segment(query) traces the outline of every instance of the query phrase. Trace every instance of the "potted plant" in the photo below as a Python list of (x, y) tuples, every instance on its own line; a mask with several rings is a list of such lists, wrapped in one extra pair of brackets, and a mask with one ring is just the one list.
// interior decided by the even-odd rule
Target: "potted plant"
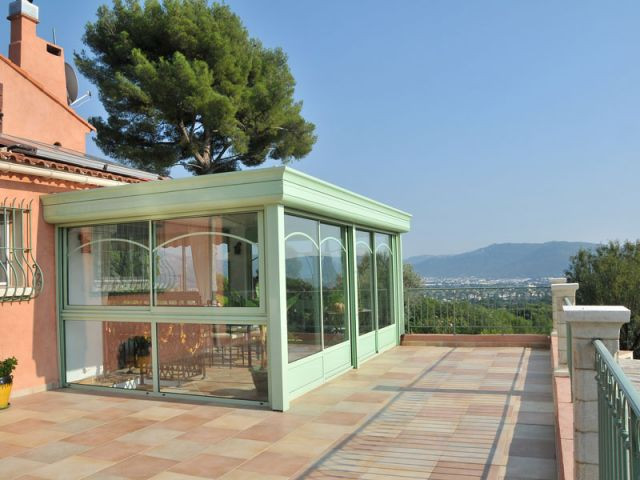
[(4, 409), (8, 408), (13, 379), (12, 373), (18, 363), (17, 359), (14, 357), (10, 357), (0, 361), (0, 409)]
[(150, 337), (140, 336), (133, 337), (134, 361), (136, 367), (142, 369), (150, 365), (151, 361), (151, 341)]
[(267, 365), (266, 342), (266, 327), (262, 324), (259, 328), (259, 343), (261, 347), (260, 352), (261, 356), (260, 363), (258, 367), (255, 366), (250, 369), (257, 396), (260, 399), (266, 399), (268, 396), (268, 370)]

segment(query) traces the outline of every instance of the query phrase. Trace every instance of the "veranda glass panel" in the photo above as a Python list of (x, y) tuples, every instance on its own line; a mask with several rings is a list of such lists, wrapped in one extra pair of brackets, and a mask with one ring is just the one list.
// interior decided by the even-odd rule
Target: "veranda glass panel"
[(320, 223), (321, 244), (323, 317), (324, 343), (325, 348), (336, 345), (349, 339), (347, 280), (346, 228)]
[(65, 325), (65, 347), (66, 377), (67, 383), (116, 388), (151, 391), (153, 387), (151, 325), (146, 323), (85, 321), (67, 321)]
[(357, 282), (358, 292), (358, 316), (359, 334), (362, 335), (370, 332), (374, 330), (373, 300), (373, 289), (374, 285), (373, 278), (373, 251), (370, 232), (362, 231), (356, 231)]
[(155, 222), (155, 238), (154, 260), (156, 270), (155, 297), (157, 306), (259, 307), (258, 282), (259, 274), (258, 221), (256, 212), (207, 217), (174, 219)]
[(376, 233), (375, 237), (376, 245), (376, 260), (378, 315), (378, 328), (383, 328), (394, 323), (392, 308), (393, 276), (393, 268), (391, 244), (391, 235)]
[(320, 261), (318, 239), (319, 222), (290, 215), (285, 215), (286, 284), (287, 294), (288, 359), (290, 363), (318, 352), (322, 350), (322, 335), (320, 305)]
[(162, 392), (264, 401), (268, 401), (268, 381), (266, 335), (266, 327), (253, 325), (201, 324), (173, 323), (169, 324), (157, 324), (160, 391)]
[(149, 226), (147, 222), (101, 225), (69, 228), (67, 233), (68, 271), (67, 297), (69, 305), (111, 305), (134, 306), (149, 305), (150, 300), (149, 281)]

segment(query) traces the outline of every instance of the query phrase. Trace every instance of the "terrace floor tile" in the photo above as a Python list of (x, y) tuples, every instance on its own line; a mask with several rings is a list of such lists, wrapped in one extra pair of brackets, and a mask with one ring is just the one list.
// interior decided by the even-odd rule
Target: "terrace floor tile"
[(555, 452), (549, 351), (511, 347), (438, 347), (404, 346), (389, 351), (293, 401), (289, 412), (279, 413), (266, 410), (131, 397), (58, 390), (15, 399), (10, 409), (0, 412), (0, 478), (30, 480), (82, 479), (91, 480), (200, 480), (216, 478), (227, 480), (264, 480), (349, 478), (382, 480), (390, 478), (446, 480), (454, 479), (555, 478)]

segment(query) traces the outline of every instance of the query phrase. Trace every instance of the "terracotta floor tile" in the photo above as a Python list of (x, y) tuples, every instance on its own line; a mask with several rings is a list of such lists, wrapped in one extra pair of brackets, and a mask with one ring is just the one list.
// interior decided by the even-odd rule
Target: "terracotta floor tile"
[(204, 426), (211, 428), (219, 428), (240, 430), (244, 430), (263, 421), (261, 418), (242, 415), (242, 411), (237, 413), (231, 413), (221, 416), (206, 423)]
[(213, 445), (207, 446), (204, 453), (242, 459), (252, 458), (272, 445), (272, 443), (268, 442), (254, 440), (235, 438), (228, 438)]
[(182, 474), (174, 472), (166, 471), (168, 472), (162, 472), (150, 478), (150, 480), (202, 480), (206, 477), (200, 477)]
[(167, 443), (171, 443), (173, 439), (184, 434), (181, 431), (163, 428), (159, 428), (155, 426), (152, 426), (123, 435), (118, 438), (118, 441), (122, 442), (146, 445), (155, 445)]
[(153, 421), (127, 417), (113, 421), (86, 431), (80, 432), (74, 435), (65, 438), (66, 441), (91, 446), (95, 446), (109, 442), (129, 433), (145, 428), (154, 423)]
[(46, 429), (35, 429), (25, 433), (10, 433), (8, 432), (1, 435), (2, 438), (5, 442), (24, 447), (32, 448), (60, 440), (66, 437), (68, 433)]
[(122, 435), (122, 433), (113, 431), (100, 427), (95, 428), (66, 437), (65, 441), (82, 445), (91, 446), (95, 446), (102, 445), (116, 439)]
[(221, 477), (222, 480), (287, 480), (292, 477), (252, 472), (245, 470), (235, 469)]
[(203, 442), (207, 444), (213, 444), (225, 439), (233, 436), (238, 433), (237, 430), (214, 428), (212, 428), (201, 426), (188, 431), (175, 438), (196, 442)]
[(235, 436), (238, 438), (270, 442), (276, 442), (288, 434), (292, 429), (294, 428), (276, 424), (266, 424), (260, 423), (242, 431)]
[(158, 427), (178, 430), (185, 432), (196, 427), (198, 427), (212, 420), (206, 417), (195, 415), (191, 413), (183, 413), (183, 414), (170, 418), (157, 424)]
[(373, 403), (377, 404), (386, 402), (390, 398), (390, 394), (386, 393), (372, 392), (364, 392), (362, 393), (356, 393), (349, 396), (345, 399), (346, 401), (355, 402)]
[(131, 415), (131, 418), (138, 418), (147, 420), (158, 421), (163, 421), (183, 414), (184, 410), (176, 408), (156, 406), (157, 407), (148, 408)]
[[(200, 442), (194, 442), (185, 440), (173, 439), (173, 440), (151, 448), (144, 453), (146, 455), (178, 461), (184, 461), (197, 455), (209, 448), (206, 443)], [(229, 440), (225, 440), (217, 444), (225, 444)]]
[(17, 457), (44, 463), (53, 463), (68, 457), (80, 454), (89, 448), (85, 446), (63, 441), (49, 443), (26, 451), (17, 456)]
[(108, 475), (122, 476), (128, 479), (142, 480), (150, 478), (159, 473), (169, 469), (177, 463), (176, 461), (139, 454), (128, 458), (118, 463), (100, 471), (101, 474)]
[(135, 455), (149, 448), (149, 445), (138, 445), (127, 442), (112, 441), (90, 449), (83, 452), (80, 456), (84, 456), (114, 462), (118, 462)]
[(89, 413), (85, 413), (84, 418), (105, 422), (114, 420), (132, 414), (131, 410), (123, 408), (113, 407), (108, 407), (100, 410)]
[(130, 433), (147, 427), (157, 422), (155, 420), (145, 419), (135, 417), (131, 416), (123, 417), (119, 419), (109, 422), (98, 428), (102, 428), (122, 434)]
[(17, 434), (21, 434), (28, 433), (34, 430), (46, 428), (53, 426), (55, 422), (38, 419), (31, 418), (18, 421), (0, 426), (0, 431), (13, 433)]
[(84, 476), (82, 480), (125, 480), (152, 478), (159, 480), (200, 480), (219, 477), (228, 480), (283, 480), (287, 478), (354, 478), (384, 480), (391, 478), (472, 479), (487, 474), (487, 478), (553, 477), (555, 472), (551, 377), (548, 352), (517, 348), (398, 347), (366, 362), (361, 369), (350, 371), (292, 402), (291, 410), (285, 413), (193, 403), (180, 403), (119, 395), (88, 394), (65, 390), (44, 393), (18, 400), (0, 415), (0, 478), (15, 478), (15, 472), (39, 480)]
[(511, 442), (508, 454), (519, 457), (530, 457), (551, 459), (555, 459), (555, 442), (551, 439), (545, 440), (525, 438), (514, 438)]
[(29, 473), (42, 467), (46, 464), (43, 463), (25, 459), (16, 457), (6, 457), (0, 460), (0, 478), (4, 480), (10, 480)]
[(172, 467), (170, 471), (183, 474), (214, 479), (222, 476), (235, 468), (243, 462), (243, 459), (207, 454), (201, 454), (197, 456)]
[(242, 465), (239, 469), (245, 471), (249, 471), (261, 474), (272, 474), (284, 476), (292, 476), (301, 470), (305, 466), (310, 463), (310, 459), (306, 457), (297, 456), (265, 451)]
[(28, 450), (28, 447), (20, 446), (0, 441), (0, 459), (7, 457), (13, 456), (17, 456), (27, 450)]
[(515, 478), (537, 480), (556, 478), (556, 471), (555, 462), (551, 460), (534, 458), (525, 458), (513, 456), (512, 455), (506, 465), (506, 478)]
[(319, 456), (336, 442), (332, 439), (322, 439), (311, 437), (307, 437), (293, 432), (269, 447), (268, 451), (288, 455), (292, 455), (311, 458)]
[(360, 421), (366, 417), (366, 414), (360, 413), (339, 412), (333, 411), (328, 411), (321, 415), (321, 416), (314, 420), (314, 423), (322, 423), (340, 425), (357, 425)]
[(212, 405), (201, 405), (189, 411), (188, 413), (195, 416), (199, 416), (210, 419), (213, 419), (226, 414), (234, 411), (233, 407), (227, 407)]
[(62, 422), (57, 423), (49, 427), (49, 429), (59, 431), (66, 432), (72, 434), (82, 432), (101, 425), (105, 423), (105, 420), (97, 420), (84, 417), (76, 418), (68, 421)]
[(31, 474), (45, 479), (54, 480), (74, 480), (83, 478), (103, 469), (111, 464), (111, 462), (86, 457), (76, 456), (72, 456), (45, 466), (31, 472)]

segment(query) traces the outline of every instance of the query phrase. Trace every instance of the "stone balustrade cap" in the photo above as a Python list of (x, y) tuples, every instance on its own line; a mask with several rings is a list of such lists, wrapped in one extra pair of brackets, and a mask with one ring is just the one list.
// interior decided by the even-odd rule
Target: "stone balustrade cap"
[(623, 306), (563, 306), (563, 311), (565, 314), (565, 321), (571, 323), (578, 323), (582, 322), (595, 323), (627, 323), (630, 319), (630, 310)]
[(579, 283), (561, 283), (557, 284), (551, 284), (552, 295), (558, 295), (562, 296), (563, 295), (573, 295), (577, 291), (579, 287)]
[(567, 283), (567, 279), (563, 277), (558, 277), (556, 278), (550, 278), (549, 280), (551, 285), (558, 284), (563, 284)]

